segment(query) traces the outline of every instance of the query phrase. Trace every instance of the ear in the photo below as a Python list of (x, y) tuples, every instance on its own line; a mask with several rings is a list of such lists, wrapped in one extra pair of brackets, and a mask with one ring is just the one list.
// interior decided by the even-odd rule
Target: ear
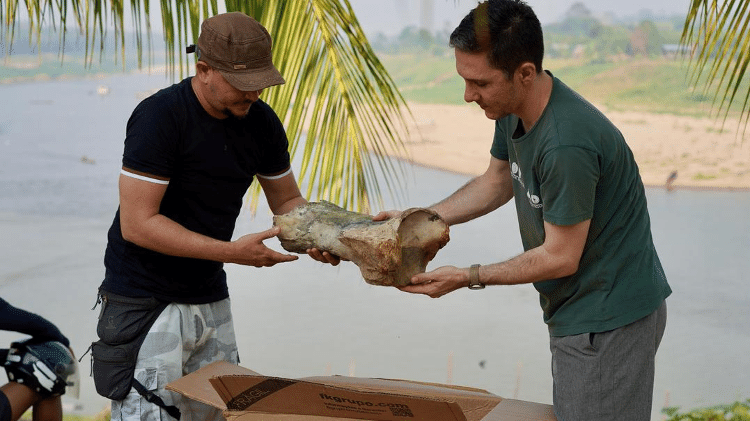
[(537, 74), (536, 67), (533, 63), (529, 62), (523, 62), (517, 69), (515, 74), (521, 83), (526, 84), (532, 83), (536, 78)]
[(196, 73), (195, 77), (199, 79), (202, 83), (206, 83), (209, 76), (209, 75), (211, 68), (209, 65), (202, 61), (198, 61), (196, 64)]

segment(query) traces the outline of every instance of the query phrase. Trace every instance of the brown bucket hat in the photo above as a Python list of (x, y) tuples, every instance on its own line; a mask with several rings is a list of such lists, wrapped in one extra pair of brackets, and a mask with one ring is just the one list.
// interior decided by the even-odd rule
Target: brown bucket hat
[[(272, 41), (270, 34), (262, 25), (252, 18), (240, 12), (231, 12), (213, 16), (202, 22), (201, 31), (195, 51), (199, 60), (203, 61), (220, 72), (227, 82), (239, 90), (244, 91), (257, 91), (271, 86), (283, 84), (286, 82), (273, 64), (271, 51)], [(188, 52), (193, 52), (192, 48), (188, 47)]]

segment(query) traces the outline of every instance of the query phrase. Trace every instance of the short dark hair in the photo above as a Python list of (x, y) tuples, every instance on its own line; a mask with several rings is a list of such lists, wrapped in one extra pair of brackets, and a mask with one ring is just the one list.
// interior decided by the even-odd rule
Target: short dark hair
[(544, 41), (540, 22), (531, 8), (522, 0), (489, 0), (481, 3), (474, 9), (466, 15), (450, 36), (450, 46), (463, 52), (472, 53), (487, 52), (490, 65), (505, 72), (508, 77), (512, 76), (516, 69), (524, 62), (530, 62), (534, 64), (537, 72), (542, 72), (542, 61), (544, 53)]

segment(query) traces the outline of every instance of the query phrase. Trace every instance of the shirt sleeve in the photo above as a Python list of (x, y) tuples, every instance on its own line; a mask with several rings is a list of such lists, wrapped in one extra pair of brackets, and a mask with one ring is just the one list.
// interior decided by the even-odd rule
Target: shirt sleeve
[(53, 323), (40, 316), (15, 307), (10, 304), (6, 301), (0, 298), (0, 330), (13, 331), (29, 335), (36, 340), (47, 341), (57, 341), (62, 343), (66, 346), (70, 345), (69, 341)]
[(572, 225), (592, 218), (597, 185), (600, 177), (600, 166), (598, 155), (592, 151), (578, 146), (559, 146), (546, 153), (542, 159), (539, 173), (540, 181), (540, 191), (544, 205), (544, 220), (556, 225)]
[(262, 101), (258, 101), (264, 112), (267, 127), (265, 131), (266, 135), (265, 144), (261, 151), (262, 157), (259, 161), (258, 175), (262, 176), (275, 176), (288, 170), (291, 164), (290, 159), (288, 138), (282, 123), (272, 108)]
[(173, 122), (174, 117), (170, 113), (168, 107), (156, 98), (151, 97), (145, 100), (138, 105), (129, 118), (126, 129), (126, 136), (124, 144), (123, 163), (125, 167), (146, 173), (167, 178), (172, 178), (177, 154), (177, 147), (178, 135)]

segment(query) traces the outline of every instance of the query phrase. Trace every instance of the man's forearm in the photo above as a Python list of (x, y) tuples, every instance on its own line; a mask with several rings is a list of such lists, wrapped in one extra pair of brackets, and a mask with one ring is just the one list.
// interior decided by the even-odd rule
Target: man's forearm
[(123, 235), (124, 239), (140, 246), (163, 254), (181, 257), (185, 257), (224, 262), (232, 261), (231, 243), (212, 238), (189, 230), (166, 216), (158, 214), (149, 218), (139, 226), (127, 227), (123, 226)]
[(288, 213), (296, 207), (307, 203), (307, 200), (300, 196), (296, 196), (296, 197), (283, 203), (275, 209), (274, 214), (281, 215)]
[(523, 253), (513, 258), (503, 262), (487, 265), (480, 267), (480, 279), (482, 283), (489, 285), (514, 285), (555, 279), (574, 274), (577, 269), (577, 264), (573, 264), (568, 260), (549, 253), (543, 245)]
[[(557, 226), (545, 221), (545, 243), (505, 262), (480, 267), (480, 277), (486, 284), (513, 284), (528, 283), (559, 278), (572, 275), (577, 272), (590, 226), (590, 219), (568, 226)], [(486, 279), (481, 276), (486, 275)]]
[(429, 208), (435, 211), (450, 225), (460, 224), (482, 216), (498, 208), (509, 201), (513, 197), (512, 186), (501, 177), (484, 174), (472, 179), (447, 198)]

